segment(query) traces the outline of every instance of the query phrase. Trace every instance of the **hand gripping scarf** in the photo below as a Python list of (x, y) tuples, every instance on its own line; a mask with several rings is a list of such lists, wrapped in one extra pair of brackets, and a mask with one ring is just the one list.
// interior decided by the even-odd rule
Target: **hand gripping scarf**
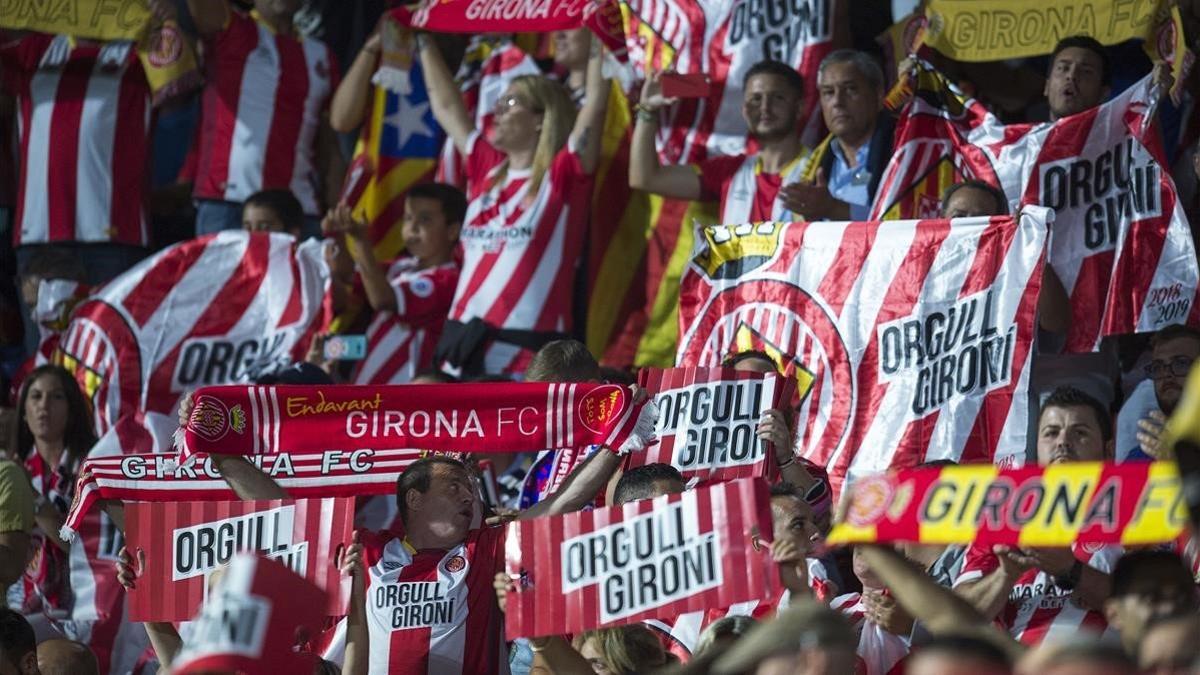
[(650, 402), (633, 403), (631, 387), (606, 384), (564, 383), (483, 383), (471, 384), (371, 386), (219, 386), (199, 388), (194, 394), (189, 421), (175, 434), (181, 462), (195, 453), (253, 456), (283, 453), (309, 453), (331, 448), (380, 449), (412, 446), (435, 451), (505, 453), (601, 445), (621, 454), (645, 448), (652, 441), (658, 411)]
[[(87, 512), (100, 500), (138, 501), (206, 501), (237, 500), (237, 496), (220, 475), (210, 458), (199, 455), (178, 463), (172, 455), (160, 453), (109, 456), (84, 460), (75, 488), (75, 497), (59, 535), (65, 541), (70, 542)], [(249, 459), (288, 492), (290, 498), (329, 497), (394, 494), (397, 480), (407, 466), (429, 453), (414, 449), (360, 449), (349, 451), (328, 450), (312, 453), (267, 455)]]

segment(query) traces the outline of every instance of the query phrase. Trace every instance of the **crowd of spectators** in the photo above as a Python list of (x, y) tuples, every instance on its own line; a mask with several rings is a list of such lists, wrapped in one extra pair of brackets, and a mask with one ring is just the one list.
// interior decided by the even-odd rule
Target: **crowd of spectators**
[[(351, 141), (366, 115), (370, 81), (385, 48), (373, 26), (382, 3), (310, 3), (294, 0), (150, 2), (153, 11), (182, 24), (199, 48), (205, 84), (154, 111), (143, 69), (128, 44), (8, 31), (0, 32), (0, 248), (3, 378), (10, 399), (0, 414), (0, 589), (8, 592), (0, 617), (0, 673), (144, 672), (169, 666), (190, 638), (187, 626), (110, 619), (80, 618), (76, 605), (97, 590), (83, 587), (72, 557), (102, 561), (127, 589), (138, 584), (144, 560), (121, 547), (121, 505), (106, 505), (104, 533), (95, 552), (58, 539), (82, 463), (97, 440), (88, 401), (71, 373), (57, 365), (30, 366), (47, 346), (37, 307), (50, 281), (97, 289), (155, 251), (182, 239), (237, 229), (326, 239), (333, 308), (363, 307), (348, 333), (365, 333), (368, 350), (357, 363), (328, 360), (318, 335), (306, 361), (260, 379), (262, 384), (413, 384), (503, 381), (634, 383), (630, 364), (601, 365), (581, 341), (582, 269), (610, 91), (600, 42), (585, 29), (554, 34), (544, 74), (515, 77), (499, 97), (490, 130), (479, 129), (452, 73), (465, 44), (420, 33), (414, 39), (433, 116), (463, 160), (466, 189), (431, 181), (410, 189), (398, 224), (406, 249), (395, 260), (378, 259), (367, 224), (340, 198)], [(772, 554), (784, 593), (773, 602), (561, 636), (503, 641), (503, 611), (514, 581), (502, 573), (505, 522), (679, 493), (690, 487), (676, 468), (658, 463), (624, 471), (617, 452), (595, 446), (556, 491), (546, 487), (559, 459), (555, 452), (424, 458), (405, 470), (393, 497), (359, 498), (356, 541), (338, 563), (354, 583), (348, 615), (302, 647), (319, 656), (314, 672), (793, 673), (938, 675), (1200, 673), (1200, 552), (1190, 536), (1155, 547), (824, 546), (836, 510), (824, 468), (796, 456), (792, 410), (766, 411), (757, 434), (774, 445), (780, 480), (771, 487)], [(655, 136), (678, 100), (663, 96), (663, 73), (651, 73), (633, 97), (627, 169), (630, 188), (671, 198), (716, 203), (722, 222), (865, 220), (894, 146), (895, 119), (871, 21), (854, 10), (848, 44), (838, 44), (817, 69), (818, 100), (808, 100), (800, 73), (779, 61), (763, 61), (746, 70), (742, 113), (753, 152), (678, 166), (661, 163)], [(1200, 351), (1200, 328), (1184, 325), (1106, 340), (1092, 355), (1062, 354), (1072, 308), (1061, 279), (1044, 266), (1030, 392), (1032, 424), (1027, 457), (1041, 467), (1080, 461), (1134, 462), (1172, 459), (1161, 438)], [(1152, 67), (1142, 54), (1080, 35), (1065, 38), (1046, 57), (980, 65), (938, 59), (937, 65), (1008, 122), (1051, 122), (1095, 108)], [(441, 636), (396, 630), (364, 600), (367, 588), (424, 574), (460, 554), (471, 570), (452, 589), (470, 615)], [(1174, 183), (1195, 232), (1200, 204), (1196, 76), (1192, 74), (1179, 105), (1162, 105), (1159, 133), (1191, 140), (1188, 146), (1166, 144)], [(973, 180), (952, 185), (941, 197), (941, 214), (948, 218), (1007, 215), (1010, 202), (996, 186)], [(243, 458), (223, 457), (218, 468), (240, 499), (284, 499), (288, 492)], [(766, 353), (745, 349), (724, 362), (733, 369), (776, 373), (778, 363)], [(815, 149), (803, 144), (800, 124), (815, 105), (831, 137)], [(1200, 2), (1178, 2), (1189, 42), (1200, 51)], [(484, 460), (495, 474), (496, 504), (481, 503), (477, 471)], [(151, 186), (150, 175), (174, 157), (178, 176)], [(311, 24), (346, 35), (322, 42)]]

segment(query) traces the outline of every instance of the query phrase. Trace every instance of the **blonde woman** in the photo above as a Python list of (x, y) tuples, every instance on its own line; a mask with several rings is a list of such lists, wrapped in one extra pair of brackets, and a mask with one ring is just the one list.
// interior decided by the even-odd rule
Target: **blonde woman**
[(565, 86), (541, 76), (516, 77), (496, 105), (493, 129), (487, 139), (476, 128), (440, 52), (427, 36), (419, 35), (420, 55), (433, 113), (466, 161), (468, 209), (460, 238), (464, 254), (462, 270), (436, 358), (448, 372), (459, 375), (523, 372), (534, 352), (547, 342), (569, 336), (573, 328), (573, 287), (586, 229), (593, 174), (598, 160), (601, 131), (609, 88), (601, 77), (599, 46), (594, 44), (587, 71), (584, 102), (578, 113)]

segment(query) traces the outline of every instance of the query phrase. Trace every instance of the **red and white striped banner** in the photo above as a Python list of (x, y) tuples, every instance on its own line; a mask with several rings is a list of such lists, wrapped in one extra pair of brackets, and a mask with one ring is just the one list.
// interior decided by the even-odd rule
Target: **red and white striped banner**
[(1196, 303), (1200, 274), (1190, 229), (1164, 158), (1161, 138), (1153, 123), (1157, 98), (1149, 75), (1107, 103), (1048, 124), (1003, 125), (983, 105), (952, 90), (927, 64), (915, 79), (917, 89), (897, 128), (896, 151), (881, 180), (872, 215), (876, 219), (907, 199), (931, 176), (950, 173), (944, 165), (952, 162), (954, 174), (985, 181), (1002, 189), (1012, 206), (1034, 203), (1055, 210), (1055, 220), (1065, 226), (1055, 228), (1048, 259), (1071, 298), (1072, 314), (1066, 349), (1075, 352), (1092, 352), (1104, 336), (1138, 332), (1151, 332), (1175, 323), (1200, 324), (1200, 303)]
[(1019, 217), (871, 222), (756, 223), (705, 227), (682, 283), (679, 365), (714, 366), (731, 353), (753, 347), (781, 356), (785, 373), (800, 385), (796, 424), (799, 454), (827, 470), (836, 492), (844, 479), (931, 460), (1020, 462), (1026, 447), (1029, 358), (1046, 236), (1047, 210), (1031, 206)]
[(631, 387), (605, 384), (563, 383), (467, 383), (435, 385), (227, 386), (199, 388), (194, 394), (191, 415), (179, 432), (181, 461), (196, 452), (252, 456), (264, 454), (318, 452), (327, 447), (382, 449), (401, 446), (451, 452), (518, 452), (548, 448), (604, 445), (618, 452), (643, 449), (654, 431), (655, 407), (647, 402), (633, 403)]
[(778, 596), (778, 578), (767, 546), (757, 551), (753, 543), (755, 535), (769, 541), (772, 529), (767, 483), (756, 479), (743, 479), (683, 493), (601, 509), (510, 523), (506, 544), (506, 571), (516, 582), (516, 590), (508, 593), (506, 611), (508, 639), (569, 633), (671, 616), (712, 607), (726, 607), (745, 601), (764, 601)]
[[(642, 76), (651, 69), (672, 69), (682, 73), (706, 73), (712, 85), (706, 97), (680, 100), (665, 119), (658, 137), (661, 161), (672, 163), (689, 163), (721, 155), (733, 155), (756, 150), (756, 144), (747, 136), (742, 112), (744, 75), (755, 64), (764, 60), (780, 61), (794, 67), (803, 77), (805, 101), (817, 101), (817, 70), (821, 60), (833, 50), (833, 24), (837, 3), (850, 0), (811, 0), (765, 3), (743, 0), (699, 3), (686, 0), (630, 0), (623, 2), (629, 18), (626, 33), (629, 61)], [(824, 137), (824, 126), (819, 105), (808, 105), (801, 124), (802, 139), (812, 147)]]
[(321, 325), (328, 274), (320, 243), (312, 239), (299, 245), (289, 235), (228, 231), (187, 241), (163, 250), (112, 281), (76, 309), (60, 342), (60, 362), (73, 372), (93, 407), (96, 431), (103, 439), (91, 455), (169, 450), (177, 422), (176, 408), (182, 392), (204, 385), (244, 382), (303, 358), (312, 335)]
[(757, 425), (764, 411), (789, 406), (794, 387), (789, 384), (794, 381), (775, 374), (762, 374), (723, 368), (675, 368), (671, 369), (643, 369), (639, 374), (640, 383), (653, 395), (659, 414), (656, 432), (659, 442), (642, 453), (631, 455), (626, 464), (627, 468), (653, 463), (665, 463), (674, 466), (688, 479), (697, 478), (703, 481), (721, 481), (749, 477), (771, 477), (775, 466), (773, 445), (757, 437)]
[[(68, 540), (98, 500), (138, 501), (213, 501), (236, 500), (237, 496), (220, 475), (210, 457), (198, 455), (180, 463), (171, 454), (158, 453), (91, 458), (84, 461), (75, 489), (75, 500), (64, 521), (63, 539)], [(422, 450), (408, 449), (359, 449), (349, 451), (329, 450), (319, 453), (263, 455), (247, 458), (295, 498), (308, 498), (394, 494), (397, 478), (408, 466), (428, 453)]]
[(349, 585), (334, 564), (336, 553), (350, 544), (353, 527), (354, 503), (353, 498), (328, 498), (324, 499), (199, 502), (131, 503), (126, 505), (127, 549), (145, 551), (146, 564), (135, 588), (128, 593), (131, 621), (189, 621), (205, 599), (211, 573), (227, 564), (239, 551), (258, 553), (278, 561), (324, 590), (330, 599), (324, 610), (330, 617), (344, 614)]

